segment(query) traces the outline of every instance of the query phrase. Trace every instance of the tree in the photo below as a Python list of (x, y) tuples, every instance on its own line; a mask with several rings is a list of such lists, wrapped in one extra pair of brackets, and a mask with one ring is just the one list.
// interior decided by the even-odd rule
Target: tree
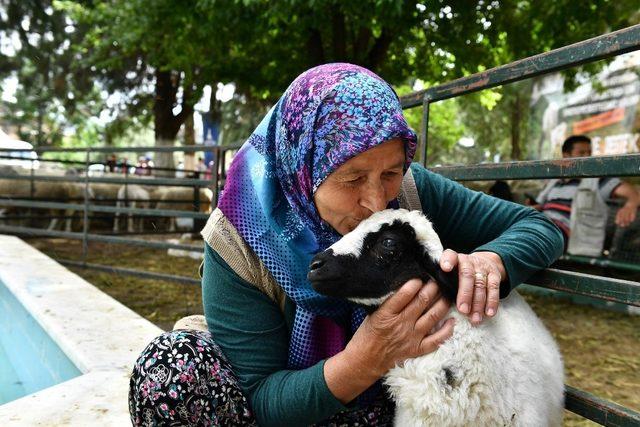
[(83, 38), (84, 28), (71, 20), (62, 12), (53, 8), (50, 0), (33, 0), (20, 2), (0, 0), (0, 37), (13, 41), (12, 46), (0, 65), (0, 79), (9, 78), (16, 79), (18, 83), (14, 102), (6, 107), (12, 114), (5, 118), (8, 124), (15, 126), (20, 137), (39, 145), (60, 143), (65, 129), (82, 127), (88, 118), (99, 114), (102, 105), (99, 93), (88, 74), (80, 70), (74, 69), (73, 64), (79, 59), (71, 47)]
[[(344, 61), (362, 65), (375, 71), (392, 84), (402, 85), (411, 77), (435, 84), (557, 47), (627, 25), (632, 17), (632, 0), (609, 1), (597, 0), (586, 8), (568, 0), (516, 1), (456, 0), (413, 3), (396, 0), (372, 0), (360, 2), (343, 2), (336, 0), (291, 0), (283, 3), (260, 0), (197, 0), (190, 2), (175, 0), (121, 0), (71, 1), (55, 1), (56, 11), (63, 12), (88, 30), (74, 51), (82, 60), (75, 61), (78, 70), (90, 70), (109, 95), (113, 120), (107, 129), (107, 135), (116, 135), (126, 129), (131, 120), (139, 124), (153, 123), (157, 145), (172, 144), (179, 130), (188, 118), (205, 85), (216, 86), (217, 82), (235, 82), (237, 89), (237, 99), (260, 108), (274, 102), (297, 75), (312, 66), (327, 62)], [(502, 97), (495, 108), (495, 114), (508, 112), (514, 124), (510, 126), (511, 158), (524, 156), (521, 136), (526, 125), (526, 96), (502, 87)], [(158, 165), (168, 165), (172, 158), (168, 157)], [(463, 110), (465, 103), (461, 102), (455, 107)], [(227, 119), (238, 115), (224, 114)]]
[[(640, 15), (637, 2), (625, 0), (618, 1), (596, 0), (584, 5), (568, 0), (544, 0), (535, 2), (529, 1), (491, 1), (492, 11), (488, 18), (494, 37), (481, 39), (490, 54), (481, 64), (479, 71), (571, 44), (640, 22)], [(490, 147), (508, 140), (509, 144), (508, 156), (513, 160), (520, 160), (528, 156), (527, 149), (532, 144), (523, 144), (523, 137), (528, 134), (530, 114), (529, 104), (533, 79), (493, 89), (492, 93), (500, 95), (498, 102), (490, 107), (479, 102), (478, 94), (467, 97), (462, 101), (468, 125), (474, 129), (480, 143), (484, 146)], [(583, 66), (582, 70), (591, 73), (597, 71), (605, 62)], [(579, 69), (571, 69), (566, 72), (569, 85)], [(475, 108), (482, 105), (486, 108)], [(487, 133), (492, 134), (488, 139)]]

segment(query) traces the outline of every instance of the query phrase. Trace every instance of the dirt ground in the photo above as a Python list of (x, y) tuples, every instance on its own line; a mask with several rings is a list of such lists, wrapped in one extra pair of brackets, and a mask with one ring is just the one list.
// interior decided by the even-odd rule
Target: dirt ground
[[(526, 299), (550, 330), (558, 343), (565, 361), (565, 383), (640, 412), (640, 316), (605, 311), (546, 296), (526, 294)], [(72, 270), (105, 292), (165, 330), (170, 328), (175, 321), (185, 315), (202, 313), (201, 294), (199, 286), (178, 284), (72, 268)], [(87, 262), (114, 265), (121, 267), (167, 273), (197, 278), (198, 260), (168, 256), (165, 251), (130, 246), (93, 243), (89, 247)], [(80, 259), (81, 242), (61, 239), (32, 239), (30, 243), (50, 256), (67, 259)], [(566, 411), (565, 426), (596, 425)]]
[[(177, 319), (191, 314), (202, 314), (201, 290), (199, 286), (127, 276), (78, 268), (69, 268), (73, 271), (125, 305), (165, 330), (170, 330)], [(100, 243), (89, 243), (87, 262), (112, 266), (198, 278), (199, 261), (190, 258), (169, 256), (166, 251), (132, 246)], [(28, 242), (46, 254), (55, 258), (73, 260), (81, 260), (81, 242), (72, 240), (58, 239), (33, 239)]]
[[(605, 311), (591, 307), (574, 304), (554, 298), (527, 294), (526, 299), (551, 332), (560, 347), (565, 362), (565, 383), (603, 398), (638, 411), (640, 406), (640, 316), (632, 316), (625, 314)], [(565, 416), (565, 426), (577, 426), (598, 425), (566, 411)]]

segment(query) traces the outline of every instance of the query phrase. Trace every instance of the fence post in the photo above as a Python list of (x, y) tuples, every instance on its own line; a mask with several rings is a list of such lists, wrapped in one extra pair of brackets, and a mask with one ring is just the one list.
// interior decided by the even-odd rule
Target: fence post
[[(193, 186), (193, 198), (194, 196), (193, 210), (196, 212), (200, 212), (200, 208), (201, 204), (199, 194), (200, 196), (200, 188), (198, 184)], [(199, 218), (193, 218), (192, 225), (192, 233), (196, 236), (203, 227), (202, 222)], [(197, 169), (194, 173), (194, 179), (200, 179), (200, 171)]]
[[(35, 186), (34, 177), (35, 173), (34, 166), (34, 161), (35, 160), (31, 159), (30, 182), (30, 198), (33, 202), (35, 195)], [(27, 222), (28, 226), (33, 226), (33, 220), (34, 212), (32, 208), (28, 208), (28, 214), (29, 218)]]
[(429, 96), (425, 94), (423, 101), (423, 115), (422, 119), (420, 135), (422, 149), (421, 158), (421, 162), (426, 169), (427, 165), (427, 159), (428, 137), (429, 115), (430, 100)]
[(88, 146), (86, 151), (85, 166), (85, 176), (84, 201), (83, 224), (82, 247), (82, 262), (84, 266), (87, 263), (88, 245), (89, 217), (88, 219), (89, 187), (89, 172), (90, 156), (91, 150)]
[(218, 180), (218, 185), (220, 185), (221, 180), (226, 180), (226, 157), (229, 150), (221, 150), (220, 153), (221, 158), (220, 161), (220, 172)]
[(219, 169), (224, 170), (224, 160), (222, 163), (222, 168), (220, 168), (220, 160), (224, 152), (226, 155), (226, 150), (222, 150), (221, 146), (215, 146), (214, 149), (216, 154), (214, 158), (214, 163), (212, 167), (212, 192), (213, 190), (212, 199), (212, 203), (211, 210), (213, 210), (215, 205), (217, 207), (219, 191), (220, 173)]
[(124, 162), (124, 167), (125, 171), (124, 176), (125, 174), (125, 179), (124, 186), (125, 190), (124, 203), (125, 208), (129, 207), (128, 189), (129, 175), (129, 169), (128, 160)]

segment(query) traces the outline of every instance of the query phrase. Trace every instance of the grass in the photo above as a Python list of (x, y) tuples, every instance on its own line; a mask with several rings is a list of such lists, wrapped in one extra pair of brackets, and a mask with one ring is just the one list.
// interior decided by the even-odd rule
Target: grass
[[(525, 294), (526, 299), (552, 333), (560, 348), (565, 362), (565, 383), (640, 412), (640, 316), (605, 311), (542, 295)], [(178, 284), (72, 268), (72, 270), (105, 292), (165, 330), (170, 329), (176, 320), (186, 315), (202, 313), (201, 293), (199, 286)], [(199, 262), (193, 259), (168, 256), (165, 251), (130, 246), (90, 243), (87, 262), (173, 274), (196, 278)], [(33, 240), (29, 242), (50, 256), (68, 259), (80, 259), (81, 242), (61, 239)], [(566, 411), (565, 426), (584, 426), (596, 424)]]

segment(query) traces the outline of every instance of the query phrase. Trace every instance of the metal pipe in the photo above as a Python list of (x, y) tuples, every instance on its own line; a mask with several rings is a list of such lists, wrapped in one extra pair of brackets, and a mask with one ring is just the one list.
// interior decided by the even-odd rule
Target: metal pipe
[(192, 278), (181, 276), (143, 271), (139, 270), (124, 268), (114, 267), (106, 265), (89, 263), (84, 263), (72, 260), (53, 258), (58, 262), (64, 265), (69, 266), (106, 272), (108, 273), (133, 276), (145, 279), (150, 279), (166, 281), (184, 284), (199, 285), (201, 284), (200, 280)]
[(566, 271), (555, 269), (546, 269), (529, 278), (526, 282), (528, 284), (561, 291), (597, 298), (604, 300), (635, 306), (640, 306), (640, 283), (626, 280), (607, 278), (599, 276), (575, 272)]
[[(156, 249), (172, 249), (189, 251), (194, 252), (203, 252), (203, 246), (177, 244), (148, 240), (124, 238), (120, 237), (96, 234), (87, 234), (86, 240), (98, 242), (131, 245)], [(74, 240), (84, 240), (84, 233), (76, 232), (67, 232), (27, 227), (17, 227), (0, 225), (0, 232), (31, 236), (37, 236), (63, 238)]]
[(522, 80), (611, 57), (640, 49), (640, 24), (639, 24), (544, 53), (536, 55), (465, 77), (440, 85), (406, 95), (401, 98), (402, 108), (412, 108), (420, 105), (425, 95), (429, 95), (431, 102), (435, 102), (454, 97)]
[[(120, 213), (146, 216), (179, 217), (203, 219), (208, 219), (209, 215), (204, 213), (181, 210), (144, 209), (142, 208), (123, 208), (112, 206), (93, 205), (91, 204), (86, 207), (91, 212)], [(63, 209), (84, 210), (84, 204), (61, 203), (55, 202), (46, 202), (22, 200), (2, 199), (0, 205), (8, 206), (29, 207), (33, 207), (45, 209)]]
[(566, 261), (579, 264), (595, 266), (605, 268), (610, 268), (629, 271), (634, 272), (640, 272), (640, 265), (610, 259), (600, 258), (594, 258), (590, 257), (565, 254), (559, 259), (562, 261)]
[(501, 163), (496, 164), (492, 163), (460, 166), (447, 166), (430, 168), (430, 170), (453, 180), (464, 181), (507, 179), (517, 180), (526, 179), (564, 178), (571, 177), (585, 178), (590, 177), (609, 177), (636, 176), (640, 175), (640, 154), (627, 154), (621, 155), (574, 158), (567, 158), (554, 160), (536, 161), (525, 161)]

